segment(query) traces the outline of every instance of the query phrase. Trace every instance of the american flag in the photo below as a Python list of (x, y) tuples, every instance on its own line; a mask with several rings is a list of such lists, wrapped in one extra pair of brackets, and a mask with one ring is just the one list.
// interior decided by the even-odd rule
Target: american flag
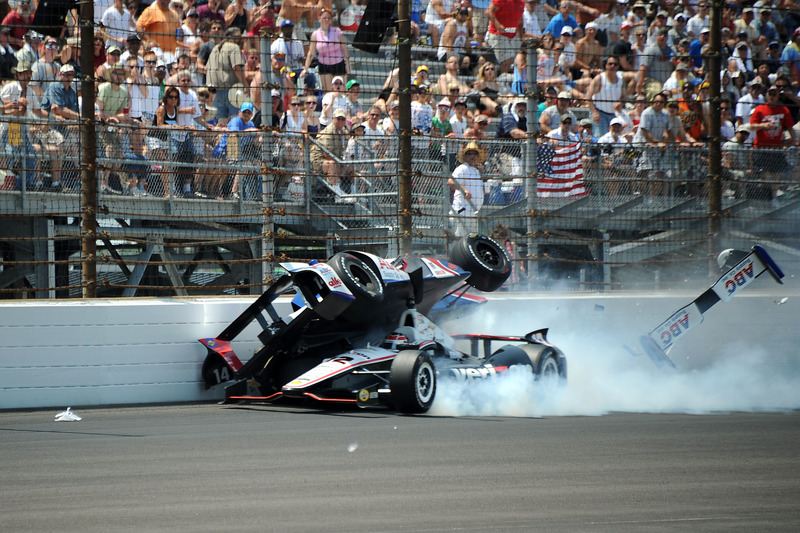
[(550, 164), (550, 171), (541, 176), (538, 181), (537, 196), (542, 197), (562, 197), (581, 196), (586, 194), (583, 182), (583, 175), (581, 158), (580, 143), (576, 143), (556, 149)]

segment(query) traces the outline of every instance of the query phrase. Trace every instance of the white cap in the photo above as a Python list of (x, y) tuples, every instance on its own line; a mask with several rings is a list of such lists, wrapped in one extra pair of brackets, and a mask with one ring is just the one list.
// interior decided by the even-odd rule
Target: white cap
[(615, 125), (619, 125), (624, 127), (625, 123), (626, 122), (621, 119), (622, 118), (616, 117), (610, 121), (609, 125), (611, 126)]
[(562, 29), (561, 31), (561, 35), (572, 35), (573, 33), (572, 28), (569, 26), (565, 25)]

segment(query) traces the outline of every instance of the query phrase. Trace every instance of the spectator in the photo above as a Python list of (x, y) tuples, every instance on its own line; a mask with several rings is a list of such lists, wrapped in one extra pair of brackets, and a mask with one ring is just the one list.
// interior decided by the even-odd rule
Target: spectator
[(332, 121), (333, 114), (336, 109), (342, 109), (346, 111), (347, 107), (347, 97), (344, 93), (345, 85), (342, 76), (335, 76), (332, 81), (332, 90), (326, 93), (323, 97), (322, 104), (322, 108), (320, 116), (320, 122), (323, 127), (327, 127)]
[[(120, 57), (120, 61), (124, 64), (127, 64), (128, 58), (135, 58), (140, 69), (144, 68), (144, 62), (142, 56), (140, 55), (142, 42), (136, 33), (130, 33), (126, 39), (127, 48)], [(181, 52), (185, 54), (187, 52)]]
[[(274, 34), (276, 27), (276, 15), (272, 0), (260, 0), (260, 4), (251, 11), (251, 18), (250, 27), (247, 33), (248, 37), (260, 36), (262, 29)], [(290, 0), (285, 0), (282, 4), (282, 9), (290, 3)], [(295, 20), (292, 17), (288, 20)]]
[(226, 32), (223, 40), (212, 49), (207, 65), (207, 83), (218, 90), (213, 104), (217, 109), (217, 118), (224, 119), (238, 115), (238, 109), (230, 103), (228, 92), (237, 82), (243, 84), (245, 95), (249, 94), (250, 86), (245, 84), (243, 66), (244, 62), (239, 44), (241, 37), (241, 30), (237, 28), (229, 28)]
[(305, 127), (308, 134), (314, 139), (321, 128), (319, 118), (316, 114), (316, 109), (318, 104), (317, 99), (313, 94), (308, 94), (303, 97), (305, 117)]
[(787, 76), (779, 75), (776, 79), (774, 85), (779, 91), (779, 104), (788, 108), (793, 120), (796, 122), (800, 121), (800, 97), (793, 91)]
[[(749, 123), (751, 114), (754, 108), (765, 102), (762, 93), (762, 85), (760, 79), (755, 79), (748, 84), (748, 93), (739, 99), (736, 105), (735, 114), (735, 120), (738, 125)], [(750, 130), (751, 134), (755, 130)]]
[(623, 188), (625, 178), (629, 177), (631, 167), (631, 151), (629, 147), (629, 139), (622, 135), (625, 122), (619, 118), (613, 118), (609, 125), (609, 131), (600, 137), (597, 142), (601, 146), (603, 175), (606, 179), (605, 188), (609, 195), (616, 196), (622, 192), (627, 193)]
[(428, 158), (428, 152), (430, 144), (430, 137), (434, 112), (430, 104), (430, 88), (426, 85), (419, 85), (417, 98), (411, 104), (411, 125), (413, 130), (412, 147), (412, 151), (414, 159), (424, 160)]
[(769, 44), (765, 52), (764, 60), (771, 74), (776, 74), (782, 65), (781, 58), (781, 52), (780, 43), (777, 41), (771, 41)]
[(387, 135), (395, 135), (399, 134), (399, 102), (395, 99), (389, 106), (389, 112), (387, 117), (382, 122), (383, 129)]
[[(100, 152), (105, 154), (107, 158), (120, 159), (122, 155), (120, 132), (115, 125), (129, 123), (129, 102), (127, 90), (123, 85), (125, 78), (125, 67), (120, 63), (110, 66), (110, 81), (103, 83), (99, 86), (96, 101), (96, 106), (98, 110), (97, 119), (111, 126), (100, 129), (99, 139), (100, 143)], [(113, 187), (109, 181), (111, 169), (102, 169), (101, 174), (101, 192), (122, 193), (121, 189), (117, 188), (116, 182)]]
[(344, 151), (347, 140), (346, 113), (345, 109), (339, 108), (334, 111), (331, 123), (321, 131), (317, 139), (318, 144), (311, 145), (311, 161), (313, 170), (324, 177), (332, 190), (340, 199), (347, 196), (339, 185), (339, 178), (341, 174), (339, 161), (343, 159)]
[(546, 135), (550, 142), (556, 149), (578, 144), (582, 141), (578, 134), (571, 131), (574, 127), (573, 117), (570, 114), (566, 113), (560, 117), (559, 127), (551, 129)]
[(229, 166), (236, 169), (232, 190), (231, 198), (239, 200), (242, 196), (246, 199), (256, 198), (259, 194), (261, 183), (256, 181), (257, 175), (251, 171), (242, 169), (243, 166), (251, 166), (257, 164), (260, 155), (259, 140), (256, 134), (259, 131), (252, 120), (255, 108), (251, 102), (244, 102), (241, 106), (238, 113), (227, 124), (226, 145), (227, 149), (226, 154)]
[(623, 100), (627, 95), (622, 78), (618, 74), (619, 63), (616, 57), (607, 57), (604, 65), (605, 71), (593, 79), (590, 85), (586, 96), (592, 113), (592, 118), (597, 128), (597, 134), (603, 136), (608, 132), (611, 120), (616, 116), (614, 104)]
[(507, 97), (510, 93), (510, 88), (506, 85), (499, 82), (497, 78), (497, 68), (495, 64), (487, 61), (479, 68), (477, 79), (473, 84), (473, 90), (479, 92), (479, 99), (476, 103), (477, 111), (498, 116), (502, 116), (502, 112), (501, 97)]
[(750, 147), (746, 143), (748, 137), (750, 133), (749, 128), (749, 124), (744, 124), (736, 127), (734, 138), (724, 143), (722, 147), (723, 167), (723, 176), (727, 183), (727, 187), (723, 192), (723, 197), (730, 198), (737, 197), (742, 198), (742, 184), (747, 184), (751, 167), (749, 157), (751, 152)]
[(449, 85), (452, 83), (456, 83), (460, 93), (467, 94), (470, 90), (469, 85), (459, 76), (458, 71), (459, 61), (457, 55), (452, 55), (447, 58), (445, 66), (446, 70), (438, 79), (437, 84), (439, 94), (444, 95), (450, 95)]
[(183, 45), (187, 50), (191, 50), (193, 43), (199, 39), (199, 16), (195, 8), (191, 8), (186, 12), (181, 29), (183, 40)]
[[(305, 57), (305, 53), (302, 40), (292, 38), (295, 25), (290, 19), (282, 21), (280, 29), (281, 35), (271, 45), (271, 54), (282, 53), (285, 55), (285, 66), (297, 76), (302, 73)], [(315, 76), (308, 72), (305, 77), (305, 82), (307, 86), (315, 86)]]
[(221, 22), (224, 29), (229, 27), (225, 19), (225, 13), (220, 8), (221, 0), (208, 0), (206, 4), (198, 7), (197, 12), (199, 18), (199, 22), (206, 20), (208, 20), (213, 23), (215, 21)]
[(667, 105), (669, 120), (668, 133), (666, 137), (667, 142), (680, 144), (666, 156), (665, 162), (672, 167), (669, 172), (681, 182), (675, 189), (674, 193), (695, 196), (704, 190), (708, 168), (708, 159), (699, 151), (685, 148), (698, 148), (703, 146), (691, 132), (692, 129), (696, 129), (696, 125), (688, 123), (697, 115), (692, 104), (688, 104), (688, 112), (686, 100), (670, 100)]
[[(153, 154), (155, 161), (166, 161), (170, 157), (174, 146), (172, 142), (172, 132), (178, 130), (178, 110), (180, 106), (180, 92), (177, 87), (169, 86), (165, 90), (161, 103), (156, 112), (156, 128), (150, 131), (147, 140), (148, 146)], [(165, 197), (173, 195), (173, 189), (170, 185), (170, 174), (167, 168), (163, 168), (161, 176), (162, 186), (160, 193)], [(150, 193), (155, 193), (151, 188)]]
[(552, 17), (544, 32), (554, 36), (560, 36), (564, 27), (567, 26), (574, 30), (578, 29), (580, 27), (575, 17), (571, 14), (574, 8), (574, 3), (570, 0), (562, 0), (559, 5), (559, 13)]
[(32, 65), (32, 77), (30, 85), (41, 100), (47, 87), (51, 82), (57, 81), (58, 73), (60, 66), (56, 61), (60, 47), (56, 38), (48, 37), (45, 42), (43, 55)]
[(790, 137), (796, 147), (800, 144), (800, 140), (796, 138), (793, 122), (789, 109), (779, 103), (780, 90), (774, 85), (767, 89), (765, 103), (758, 105), (753, 111), (750, 117), (750, 130), (755, 132), (755, 140), (754, 147), (759, 150), (754, 154), (754, 166), (759, 175), (771, 183), (772, 199), (778, 200), (781, 181), (786, 179), (791, 172), (791, 164), (786, 160), (785, 137)]
[(40, 57), (39, 51), (40, 45), (43, 39), (42, 35), (36, 31), (31, 29), (32, 30), (27, 31), (24, 37), (25, 43), (20, 50), (15, 53), (16, 57), (19, 62), (25, 61), (33, 65)]
[(129, 58), (126, 64), (126, 70), (127, 74), (126, 87), (130, 103), (129, 117), (134, 121), (148, 125), (152, 125), (155, 117), (155, 113), (159, 105), (159, 92), (157, 87), (150, 86), (139, 71), (137, 62), (135, 58)]
[(659, 30), (663, 29), (667, 30), (667, 44), (672, 47), (675, 45), (669, 40), (669, 29), (667, 26), (667, 20), (669, 15), (665, 10), (660, 10), (653, 21), (650, 25), (648, 30), (647, 47), (656, 44), (656, 37)]
[[(542, 39), (542, 46), (537, 49), (537, 85), (540, 87), (554, 87), (558, 90), (563, 90), (565, 86), (563, 78), (559, 75), (557, 62), (560, 57), (560, 52), (556, 53), (555, 49), (563, 50), (561, 43), (555, 46), (553, 36), (546, 33)], [(515, 81), (512, 89), (515, 94), (525, 94), (525, 88), (520, 85), (527, 81), (527, 52), (521, 51), (517, 56), (515, 62), (514, 77)]]
[(694, 39), (699, 38), (701, 30), (709, 27), (709, 7), (708, 0), (700, 0), (697, 5), (698, 8), (697, 13), (688, 20), (686, 28), (687, 32), (690, 36), (690, 39)]
[[(78, 103), (78, 95), (72, 84), (75, 73), (74, 67), (70, 64), (66, 64), (59, 68), (57, 83), (47, 84), (42, 101), (42, 108), (49, 112), (51, 118), (56, 124), (52, 129), (60, 135), (60, 142), (53, 142), (57, 149), (59, 156), (51, 159), (51, 167), (52, 177), (51, 186), (55, 188), (62, 184), (62, 176), (63, 160), (68, 157), (75, 157), (79, 156), (80, 138), (77, 122), (66, 126), (65, 122), (77, 121), (81, 118)], [(64, 184), (66, 190), (70, 190), (77, 184), (73, 182)], [(69, 163), (74, 169), (74, 163)]]
[(491, 0), (490, 6), (485, 13), (489, 22), (488, 36), (485, 43), (491, 48), (500, 67), (501, 73), (509, 72), (512, 61), (521, 47), (522, 27), (522, 17), (524, 9), (524, 0)]
[(135, 25), (132, 19), (131, 14), (125, 7), (123, 0), (114, 0), (113, 5), (106, 9), (102, 16), (103, 30), (106, 36), (105, 46), (111, 46), (113, 43), (122, 48), (126, 45), (128, 36), (132, 34), (135, 30)]
[(301, 0), (283, 0), (277, 18), (276, 23), (283, 29), (283, 22), (288, 21), (293, 21), (293, 37), (295, 40), (304, 41), (306, 37), (299, 27), (302, 20), (308, 20), (314, 12), (316, 2), (312, 0), (305, 2)]
[(348, 121), (353, 124), (360, 123), (365, 120), (366, 112), (363, 104), (358, 100), (360, 93), (360, 83), (355, 79), (350, 79), (346, 85), (346, 106)]
[[(731, 111), (731, 102), (723, 97), (723, 98), (720, 104), (720, 119), (721, 123), (720, 128), (720, 134), (723, 141), (731, 140), (734, 136), (735, 130), (735, 126), (733, 125)], [(707, 130), (710, 131), (710, 125)], [(710, 120), (709, 116), (706, 120)]]
[(650, 98), (656, 94), (660, 93), (664, 83), (669, 77), (674, 69), (670, 59), (673, 54), (673, 50), (666, 44), (668, 31), (664, 28), (659, 30), (656, 39), (656, 45), (646, 47), (639, 70), (636, 89), (638, 93), (643, 94)]
[(483, 204), (484, 198), (483, 178), (481, 176), (481, 168), (487, 157), (486, 152), (476, 142), (472, 141), (458, 152), (458, 159), (461, 164), (453, 172), (448, 184), (453, 192), (452, 211), (457, 218), (455, 236), (463, 237), (471, 233), (477, 233), (479, 229), (479, 221), (477, 217)]
[(781, 61), (789, 76), (793, 87), (800, 87), (800, 26), (793, 33), (790, 40), (784, 48), (781, 54)]
[(425, 16), (425, 21), (428, 26), (428, 34), (431, 38), (431, 43), (434, 48), (438, 48), (440, 39), (444, 31), (447, 20), (455, 16), (454, 4), (453, 0), (430, 0), (428, 4)]
[[(177, 125), (179, 130), (173, 133), (173, 147), (172, 152), (174, 160), (184, 163), (193, 164), (198, 154), (195, 148), (194, 131), (198, 126), (206, 130), (206, 125), (203, 121), (196, 92), (191, 89), (192, 80), (190, 72), (187, 68), (178, 72), (178, 83), (180, 102), (178, 110)], [(195, 197), (192, 187), (194, 180), (193, 167), (179, 167), (177, 173), (178, 177), (176, 181), (182, 184), (182, 192), (185, 197)]]
[[(502, 144), (498, 157), (501, 174), (508, 175), (518, 175), (522, 172), (521, 149), (521, 141), (527, 139), (527, 101), (520, 97), (515, 100), (509, 112), (504, 115), (496, 134), (498, 139), (508, 139), (509, 141)], [(511, 142), (513, 140), (518, 142)]]
[[(432, 141), (430, 147), (430, 159), (441, 161), (445, 159), (447, 148), (446, 138), (452, 137), (452, 126), (450, 122), (451, 102), (447, 97), (443, 97), (437, 105), (437, 112), (432, 120), (432, 128), (431, 133)], [(444, 161), (448, 166), (448, 171), (452, 172), (449, 161)]]
[[(168, 0), (156, 0), (144, 10), (136, 22), (137, 33), (142, 37), (148, 47), (156, 46), (166, 53), (174, 53), (177, 47), (178, 31), (182, 25), (178, 16), (170, 9)], [(209, 0), (217, 2), (220, 0)]]
[(736, 20), (734, 23), (734, 29), (733, 34), (738, 36), (741, 32), (746, 34), (746, 40), (753, 43), (758, 37), (758, 31), (753, 24), (754, 20), (754, 15), (752, 7), (745, 7), (742, 11), (741, 18)]
[(735, 61), (739, 70), (742, 72), (747, 74), (748, 78), (753, 78), (755, 74), (755, 70), (752, 58), (752, 52), (746, 40), (741, 40), (736, 44), (733, 55), (731, 59)]
[(254, 77), (257, 72), (260, 72), (260, 54), (258, 50), (251, 48), (244, 53), (245, 57), (244, 71), (245, 85), (250, 86)]
[(686, 27), (687, 18), (682, 12), (674, 15), (674, 25), (669, 29), (668, 36), (668, 43), (670, 46), (677, 47), (681, 42), (685, 40), (690, 43), (692, 39), (690, 37)]
[(129, 137), (129, 147), (124, 156), (125, 159), (131, 161), (139, 161), (136, 163), (125, 163), (124, 170), (127, 175), (128, 188), (126, 194), (139, 197), (142, 196), (148, 196), (147, 188), (149, 185), (148, 181), (152, 172), (146, 152), (146, 147), (145, 143), (146, 135), (146, 130), (143, 125), (139, 125), (131, 130)]
[(95, 70), (95, 79), (106, 81), (111, 81), (111, 75), (110, 70), (113, 65), (119, 64), (122, 52), (120, 47), (116, 45), (113, 45), (107, 48), (106, 54), (107, 60)]
[[(584, 32), (585, 36), (576, 42), (575, 47), (576, 57), (574, 63), (582, 72), (582, 76), (587, 78), (586, 87), (591, 79), (591, 78), (603, 72), (602, 66), (603, 60), (602, 56), (604, 48), (596, 39), (597, 30), (597, 26), (593, 21), (586, 25)], [(577, 75), (576, 80), (582, 77)], [(585, 86), (582, 90), (585, 92)]]
[(472, 7), (471, 16), (471, 20), (474, 33), (475, 42), (477, 42), (479, 48), (484, 47), (485, 35), (488, 28), (488, 21), (486, 13), (487, 10), (490, 6), (490, 0), (472, 0), (471, 3)]
[(563, 90), (557, 95), (556, 104), (545, 109), (540, 116), (539, 121), (540, 131), (546, 135), (552, 129), (559, 127), (560, 119), (563, 114), (569, 114), (572, 118), (572, 123), (577, 129), (577, 119), (573, 112), (569, 109), (571, 102), (571, 94)]
[(310, 47), (306, 59), (305, 67), (299, 76), (305, 77), (310, 67), (311, 62), (315, 57), (318, 58), (320, 79), (323, 91), (330, 91), (333, 77), (338, 76), (344, 76), (350, 73), (350, 60), (346, 41), (339, 27), (332, 27), (332, 13), (324, 8), (319, 15), (320, 27), (312, 33)]
[[(36, 154), (33, 142), (33, 129), (29, 122), (25, 121), (0, 123), (0, 143), (9, 161), (6, 168), (19, 170), (26, 174), (25, 183), (27, 187), (39, 186), (43, 185), (41, 178), (36, 175)], [(0, 98), (4, 114), (22, 119), (47, 118), (47, 112), (42, 108), (40, 100), (29, 84), (32, 76), (30, 63), (20, 61), (13, 69), (16, 80), (4, 85), (0, 91)], [(21, 181), (17, 180), (18, 187)]]
[(462, 59), (471, 55), (472, 26), (469, 20), (469, 9), (462, 7), (457, 10), (454, 18), (445, 23), (437, 54), (437, 58), (441, 61), (446, 57), (452, 55), (456, 55)]
[(5, 16), (2, 22), (3, 26), (10, 28), (8, 39), (8, 43), (15, 52), (19, 50), (25, 45), (24, 36), (28, 31), (33, 18), (33, 14), (31, 8), (32, 4), (31, 0), (18, 0), (14, 9)]
[(641, 147), (640, 157), (637, 164), (637, 170), (640, 181), (634, 194), (647, 194), (649, 189), (651, 197), (663, 195), (665, 183), (665, 170), (670, 167), (667, 151), (669, 130), (669, 113), (664, 110), (667, 100), (667, 96), (659, 92), (652, 98), (652, 106), (645, 109), (641, 116), (633, 141), (637, 145)]
[(646, 36), (647, 21), (646, 10), (647, 7), (645, 3), (641, 1), (636, 1), (628, 12), (627, 19), (632, 25), (635, 31), (640, 29), (644, 30), (644, 35)]
[(464, 136), (465, 139), (469, 139), (484, 140), (488, 138), (487, 132), (490, 118), (482, 114), (478, 114), (474, 117), (472, 126), (465, 131)]
[(682, 94), (684, 85), (693, 85), (694, 76), (689, 71), (689, 65), (683, 61), (679, 61), (673, 72), (663, 85), (662, 91), (672, 96), (676, 96)]
[(227, 28), (234, 27), (239, 28), (242, 34), (245, 34), (249, 28), (251, 20), (251, 16), (250, 12), (245, 5), (246, 0), (232, 0), (225, 10), (224, 16), (224, 20)]
[(196, 49), (196, 71), (200, 74), (202, 82), (206, 84), (207, 70), (207, 62), (214, 47), (223, 40), (224, 30), (224, 24), (218, 20), (211, 23), (204, 21), (199, 24), (199, 40), (195, 42), (190, 50), (190, 56)]
[(11, 69), (16, 66), (17, 62), (13, 49), (9, 43), (10, 28), (6, 26), (2, 26), (0, 29), (0, 83), (13, 78), (14, 74)]
[(523, 16), (523, 37), (527, 39), (532, 38), (538, 38), (542, 36), (543, 32), (540, 26), (538, 16), (536, 12), (536, 7), (538, 6), (539, 0), (525, 0)]
[[(600, 43), (607, 48), (614, 45), (620, 41), (620, 32), (622, 24), (625, 23), (625, 13), (627, 6), (627, 0), (617, 0), (609, 3), (607, 12), (598, 16), (594, 21), (597, 26), (597, 38)], [(628, 28), (632, 29), (632, 25), (628, 24)]]
[[(358, 161), (375, 158), (376, 154), (369, 148), (368, 142), (364, 137), (366, 129), (366, 123), (359, 123), (353, 125), (350, 131), (351, 135), (347, 143), (344, 154), (344, 159), (350, 162), (346, 173), (351, 174), (350, 192), (353, 194), (366, 191), (366, 184), (361, 180), (365, 177), (369, 178), (370, 176), (374, 175), (375, 168), (375, 164), (358, 163)], [(356, 201), (355, 197), (348, 199), (351, 203)]]
[(772, 21), (772, 13), (770, 9), (763, 6), (759, 11), (758, 19), (753, 24), (758, 32), (758, 37), (753, 43), (759, 51), (765, 51), (771, 41), (777, 41), (780, 37), (777, 29), (775, 25)]
[(370, 110), (364, 123), (365, 129), (365, 139), (371, 151), (377, 156), (383, 157), (385, 150), (385, 138), (386, 134), (381, 124), (381, 120), (382, 114), (381, 109), (377, 106), (373, 106)]

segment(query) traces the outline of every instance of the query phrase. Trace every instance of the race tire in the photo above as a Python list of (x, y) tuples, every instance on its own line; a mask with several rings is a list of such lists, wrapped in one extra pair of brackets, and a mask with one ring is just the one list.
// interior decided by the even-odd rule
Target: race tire
[(338, 253), (331, 258), (328, 263), (331, 267), (342, 280), (346, 287), (351, 291), (358, 301), (372, 304), (382, 302), (384, 297), (384, 287), (382, 282), (374, 271), (362, 260), (348, 253)]
[(391, 397), (394, 407), (399, 411), (405, 413), (423, 413), (428, 411), (433, 403), (436, 391), (436, 374), (432, 360), (429, 356), (418, 350), (405, 350), (398, 353), (391, 366), (390, 381)]
[(501, 287), (511, 274), (511, 262), (505, 250), (493, 240), (487, 236), (476, 234), (470, 234), (454, 243), (450, 253), (449, 261), (472, 273), (466, 282), (472, 287), (485, 292), (492, 292)]
[(521, 347), (528, 356), (533, 372), (535, 380), (545, 392), (553, 391), (566, 384), (567, 375), (566, 362), (564, 358), (559, 356), (555, 349), (551, 347), (542, 345), (526, 345)]

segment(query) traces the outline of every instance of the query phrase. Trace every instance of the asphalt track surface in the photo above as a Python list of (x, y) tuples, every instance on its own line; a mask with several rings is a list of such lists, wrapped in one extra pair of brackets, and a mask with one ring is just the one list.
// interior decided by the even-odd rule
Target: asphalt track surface
[(4, 531), (337, 531), (409, 532), (490, 531), (797, 531), (800, 525), (800, 412), (693, 415), (612, 414), (598, 417), (527, 418), (403, 416), (383, 411), (330, 411), (280, 406), (187, 405), (80, 409), (80, 422), (53, 422), (55, 410), (0, 413), (0, 528)]

